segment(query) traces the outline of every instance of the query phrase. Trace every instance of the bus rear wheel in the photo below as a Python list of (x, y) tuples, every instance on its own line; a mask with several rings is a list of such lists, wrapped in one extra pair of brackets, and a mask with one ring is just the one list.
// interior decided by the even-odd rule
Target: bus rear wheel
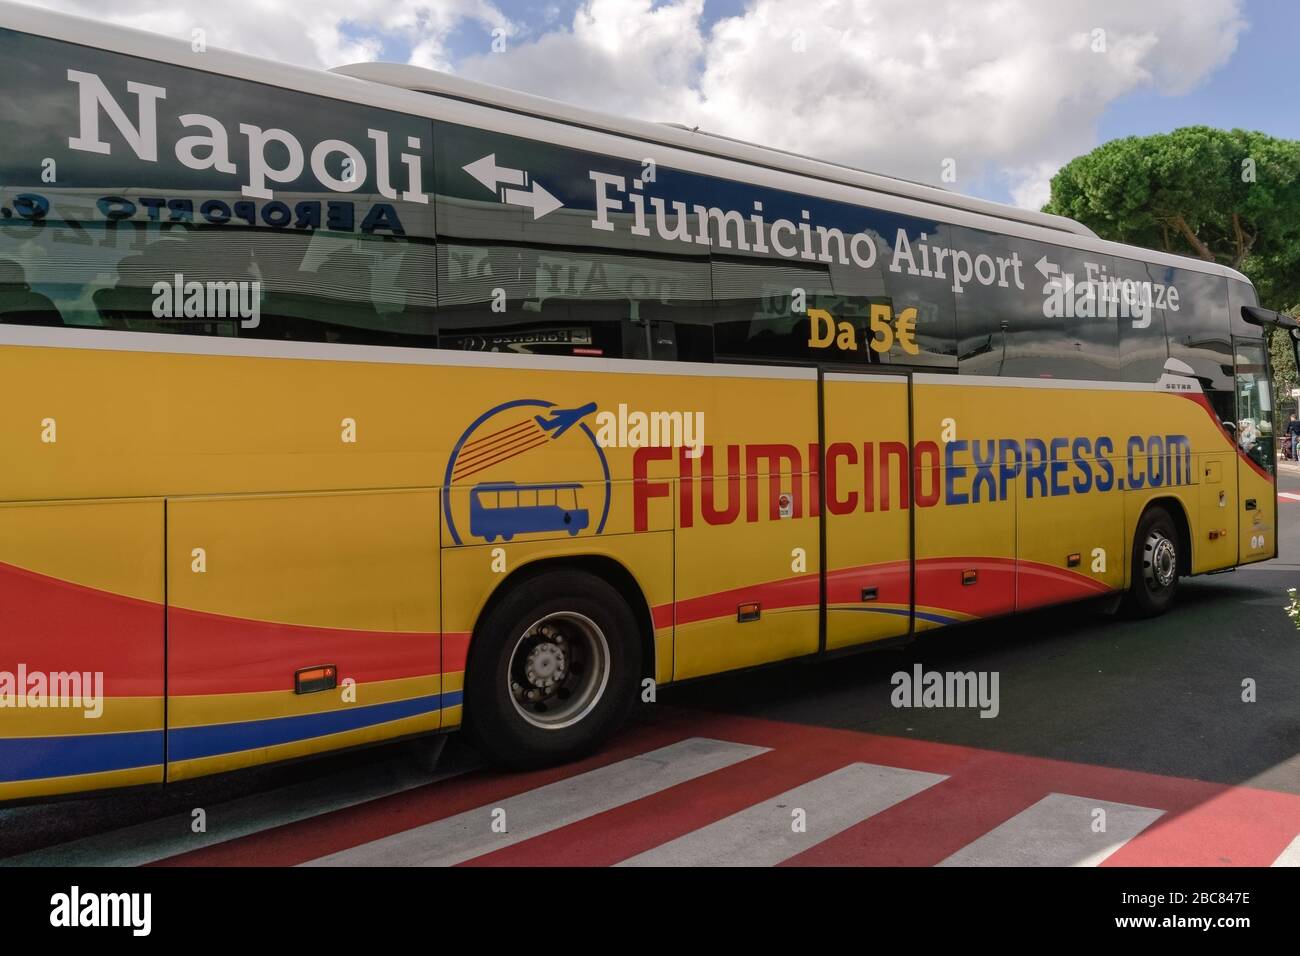
[(1163, 507), (1153, 507), (1144, 513), (1136, 531), (1133, 547), (1131, 584), (1127, 597), (1127, 608), (1134, 616), (1147, 617), (1163, 614), (1172, 604), (1178, 591), (1180, 558), (1178, 551), (1179, 537), (1173, 519)]
[(636, 619), (619, 592), (598, 576), (575, 570), (555, 570), (531, 577), (518, 584), (490, 610), (475, 633), (465, 684), (465, 723), (471, 737), (488, 760), (521, 770), (563, 762), (584, 755), (612, 734), (624, 720), (635, 698), (641, 666), (641, 646)]

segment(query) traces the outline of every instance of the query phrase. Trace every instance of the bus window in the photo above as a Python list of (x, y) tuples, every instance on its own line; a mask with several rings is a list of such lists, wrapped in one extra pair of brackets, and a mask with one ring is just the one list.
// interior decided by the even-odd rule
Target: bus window
[(27, 281), (25, 271), (21, 263), (10, 259), (0, 259), (0, 323), (29, 325), (62, 326), (63, 322), (61, 314), (50, 298), (32, 289)]
[[(904, 265), (899, 271), (884, 270), (886, 289), (896, 329), (899, 317), (914, 310), (915, 318), (905, 320), (912, 331), (916, 352), (893, 349), (883, 355), (885, 363), (957, 369), (956, 317), (956, 298), (950, 277), (914, 275)], [(898, 232), (905, 232), (914, 255), (919, 255), (922, 243), (938, 248), (951, 248), (953, 231), (947, 224), (910, 219), (886, 237), (895, 247), (899, 243)]]
[(576, 251), (562, 248), (466, 243), (445, 239), (440, 242), (438, 264), (440, 297), (439, 326), (441, 347), (451, 349), (597, 357), (678, 359), (674, 327), (698, 323), (700, 310), (707, 307), (709, 287), (708, 261), (696, 258), (677, 260), (627, 256), (595, 250)]
[(955, 228), (956, 246), (992, 264), (992, 282), (967, 281), (957, 296), (957, 320), (960, 366), (963, 373), (1017, 377), (1110, 381), (1118, 378), (1118, 323), (1105, 281), (1112, 271), (1111, 257), (981, 231)]
[(1258, 298), (1253, 285), (1230, 277), (1227, 281), (1229, 329), (1233, 337), (1254, 338), (1258, 335), (1259, 327), (1246, 322), (1242, 315), (1242, 307), (1259, 306)]
[[(730, 249), (723, 245), (714, 231), (712, 264), (714, 297), (717, 303), (716, 346), (719, 356), (861, 367), (868, 364), (955, 367), (952, 295), (946, 283), (935, 278), (893, 274), (888, 269), (891, 245), (899, 234), (942, 240), (949, 228), (942, 224), (813, 197), (715, 182), (714, 205), (726, 209), (756, 209), (755, 218), (762, 218), (762, 252), (735, 249), (735, 233), (728, 233)], [(757, 246), (758, 227), (752, 221), (745, 234), (750, 243)], [(800, 255), (779, 255), (772, 250), (779, 245)]]
[[(718, 255), (712, 263), (713, 284), (716, 307), (714, 318), (715, 351), (720, 360), (726, 359), (816, 362), (836, 358), (809, 344), (812, 331), (807, 309), (824, 309), (839, 318), (842, 302), (835, 296), (826, 266), (810, 265), (803, 267), (779, 261)], [(804, 309), (797, 309), (799, 294), (803, 297)]]
[(1166, 328), (1166, 318), (1169, 299), (1167, 290), (1161, 288), (1158, 273), (1162, 267), (1131, 259), (1119, 258), (1114, 260), (1114, 275), (1121, 287), (1121, 296), (1137, 306), (1128, 310), (1133, 314), (1121, 316), (1118, 321), (1120, 379), (1125, 382), (1149, 384), (1158, 381), (1165, 370), (1165, 363), (1169, 356)]
[[(433, 294), (432, 205), (394, 196), (386, 184), (406, 184), (408, 168), (393, 148), (380, 160), (369, 134), (381, 130), (390, 143), (430, 142), (430, 122), (423, 118), (34, 36), (0, 36), (0, 58), (23, 64), (21, 89), (38, 90), (49, 99), (34, 125), (16, 89), (0, 107), (0, 129), (10, 132), (0, 158), (6, 217), (0, 224), (0, 322), (271, 339), (431, 345)], [(282, 131), (299, 145), (338, 142), (366, 160), (348, 172), (341, 149), (304, 164), (294, 181), (267, 180), (266, 196), (245, 190), (249, 144), (231, 136), (231, 163), (242, 171), (238, 176), (176, 158), (194, 132), (180, 117), (194, 103), (224, 129)], [(115, 122), (100, 122), (103, 151), (67, 149), (67, 130), (77, 129), (78, 89), (68, 69), (72, 63), (80, 76), (94, 75), (131, 115), (131, 86), (140, 82), (168, 90), (156, 102), (157, 158), (142, 162)], [(55, 182), (42, 179), (44, 157), (60, 156)], [(348, 182), (350, 189), (330, 189), (315, 175), (318, 168), (329, 181)], [(422, 172), (426, 182), (431, 178), (426, 149)]]
[(1236, 397), (1236, 434), (1239, 447), (1266, 472), (1273, 473), (1275, 466), (1276, 448), (1272, 417), (1272, 401), (1265, 357), (1265, 348), (1262, 340), (1243, 340), (1234, 338)]
[[(706, 325), (704, 314), (711, 306), (708, 245), (662, 238), (654, 228), (636, 233), (630, 204), (619, 199), (622, 211), (604, 210), (611, 229), (593, 229), (593, 168), (619, 180), (621, 188), (607, 187), (617, 199), (636, 187), (649, 196), (660, 190), (677, 194), (698, 179), (661, 168), (645, 182), (642, 163), (589, 154), (548, 143), (438, 121), (434, 125), (437, 156), (438, 282), (440, 344), (451, 349), (615, 358), (699, 360), (701, 344), (687, 327)], [(694, 229), (694, 216), (681, 217), (676, 210), (665, 212), (664, 220), (674, 228)]]
[(1163, 285), (1177, 289), (1177, 310), (1171, 301), (1165, 314), (1170, 357), (1180, 359), (1191, 367), (1220, 422), (1231, 424), (1235, 421), (1235, 400), (1234, 359), (1230, 341), (1226, 279), (1190, 270), (1153, 265), (1151, 269)]

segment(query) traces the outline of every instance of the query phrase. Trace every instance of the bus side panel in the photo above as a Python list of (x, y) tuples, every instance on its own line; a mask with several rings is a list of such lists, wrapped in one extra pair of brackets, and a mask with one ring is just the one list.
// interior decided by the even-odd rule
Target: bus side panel
[[(987, 442), (1008, 434), (1008, 422), (1018, 422), (1024, 395), (1014, 388), (968, 387), (969, 379), (951, 376), (914, 383), (913, 413), (916, 581), (916, 631), (1007, 613), (1015, 609), (1015, 508), (1019, 478), (1013, 469), (1004, 482), (998, 474), (992, 492), (982, 483), (976, 501), (973, 441), (981, 441), (981, 458)], [(965, 584), (967, 572), (974, 572), (974, 579)]]
[[(1073, 499), (1045, 497), (1038, 493), (1029, 498), (1027, 486), (1017, 507), (1017, 610), (1025, 610), (1123, 589), (1128, 551), (1124, 537), (1124, 502), (1122, 496), (1092, 492)], [(1087, 457), (1070, 461), (1072, 475), (1092, 474), (1097, 459)]]
[(1046, 606), (1123, 589), (1128, 552), (1123, 496), (1116, 494), (1108, 445), (1098, 452), (1099, 439), (1110, 434), (1116, 423), (1125, 420), (1124, 409), (1152, 399), (1149, 393), (1080, 388), (1043, 388), (1031, 391), (1033, 411), (1026, 435), (1037, 437), (1041, 445), (1023, 441), (1025, 461), (1016, 516), (1017, 562), (1017, 611)]
[(646, 601), (653, 622), (656, 654), (654, 672), (657, 683), (666, 683), (672, 679), (673, 643), (672, 616), (673, 583), (670, 502), (665, 502), (650, 513), (651, 530), (637, 534), (616, 534), (571, 541), (566, 538), (446, 548), (442, 551), (445, 672), (448, 707), (443, 713), (443, 727), (458, 726), (462, 720), (461, 693), (472, 631), (497, 586), (508, 575), (539, 561), (587, 556), (605, 557), (618, 563), (632, 575)]
[[(823, 406), (825, 415), (827, 598), (826, 648), (833, 649), (908, 634), (911, 613), (910, 512), (900, 501), (901, 479), (906, 470), (885, 472), (879, 467), (883, 448), (908, 448), (908, 380), (901, 376), (828, 374), (824, 379)], [(894, 483), (886, 496), (881, 482)]]
[[(162, 783), (164, 755), (164, 590), (163, 563), (164, 503), (160, 500), (0, 504), (0, 699), (0, 801), (115, 787)], [(58, 455), (54, 445), (45, 454)]]
[[(675, 679), (684, 679), (816, 653), (820, 639), (820, 523), (817, 382), (811, 379), (789, 381), (737, 381), (725, 384), (727, 395), (708, 411), (709, 437), (698, 459), (686, 457), (684, 451), (651, 467), (650, 479), (678, 476), (675, 566)], [(741, 621), (741, 605), (757, 605), (755, 618)]]
[[(816, 653), (819, 642), (820, 590), (820, 533), (817, 520), (792, 504), (797, 493), (805, 510), (818, 479), (816, 473), (755, 469), (738, 482), (719, 477), (711, 481), (720, 503), (724, 494), (738, 494), (747, 501), (757, 496), (762, 513), (756, 522), (741, 520), (724, 528), (701, 524), (679, 529), (675, 571), (677, 599), (675, 606), (676, 636), (675, 679), (684, 679)], [(769, 511), (780, 513), (777, 500), (783, 495), (791, 498), (791, 514), (785, 519), (774, 518)], [(741, 606), (757, 605), (756, 619), (740, 621)]]
[(1192, 554), (1192, 573), (1200, 573), (1232, 567), (1237, 561), (1237, 511), (1235, 504), (1238, 499), (1236, 488), (1237, 471), (1236, 456), (1230, 452), (1197, 454), (1198, 470), (1199, 539), (1193, 541)]
[[(1240, 455), (1232, 437), (1223, 428), (1199, 388), (1189, 389), (1194, 380), (1177, 379), (1178, 391), (1159, 389), (1149, 395), (1136, 395), (1126, 418), (1115, 408), (1114, 420), (1126, 424), (1126, 432), (1114, 431), (1116, 484), (1125, 495), (1125, 546), (1131, 550), (1143, 511), (1154, 498), (1175, 498), (1188, 524), (1191, 549), (1190, 561), (1193, 574), (1234, 566), (1237, 562), (1237, 502), (1245, 493), (1237, 484), (1237, 461)], [(1130, 568), (1125, 582), (1130, 583), (1138, 569)], [(1131, 565), (1131, 551), (1125, 555)]]
[[(437, 729), (443, 704), (438, 554), (439, 496), (434, 490), (176, 499), (168, 501), (168, 780), (181, 779)], [(296, 694), (297, 671), (316, 667), (335, 668), (337, 688)]]
[(1244, 455), (1238, 455), (1237, 468), (1238, 472), (1240, 508), (1238, 555), (1238, 563), (1245, 564), (1271, 559), (1277, 555), (1277, 531), (1275, 526), (1276, 504), (1276, 482), (1260, 469), (1256, 463)]

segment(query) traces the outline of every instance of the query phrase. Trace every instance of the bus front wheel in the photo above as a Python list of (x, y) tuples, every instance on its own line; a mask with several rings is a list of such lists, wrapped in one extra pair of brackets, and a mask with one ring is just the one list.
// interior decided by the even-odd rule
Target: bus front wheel
[(1153, 507), (1142, 516), (1136, 532), (1133, 546), (1131, 583), (1127, 598), (1128, 610), (1137, 617), (1149, 617), (1163, 613), (1172, 605), (1178, 590), (1180, 557), (1178, 553), (1179, 536), (1173, 520), (1165, 508)]
[(641, 646), (636, 619), (619, 592), (598, 576), (575, 570), (556, 570), (530, 577), (516, 586), (489, 611), (476, 631), (465, 682), (465, 721), (467, 730), (486, 758), (521, 770), (575, 759), (601, 743), (623, 722), (635, 698), (641, 666)]

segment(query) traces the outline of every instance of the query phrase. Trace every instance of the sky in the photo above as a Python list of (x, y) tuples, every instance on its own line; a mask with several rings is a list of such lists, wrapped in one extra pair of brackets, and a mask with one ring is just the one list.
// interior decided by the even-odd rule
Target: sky
[(222, 0), (44, 0), (42, 6), (183, 38), (202, 28), (210, 45), (322, 69), (365, 59), (408, 62), (625, 116), (668, 121), (1034, 209), (1048, 199), (1050, 178), (1066, 161), (1112, 138), (1161, 132), (1193, 124), (1249, 128), (1300, 139), (1300, 108), (1295, 101), (1295, 37), (1300, 35), (1300, 4), (1281, 0), (775, 0)]

